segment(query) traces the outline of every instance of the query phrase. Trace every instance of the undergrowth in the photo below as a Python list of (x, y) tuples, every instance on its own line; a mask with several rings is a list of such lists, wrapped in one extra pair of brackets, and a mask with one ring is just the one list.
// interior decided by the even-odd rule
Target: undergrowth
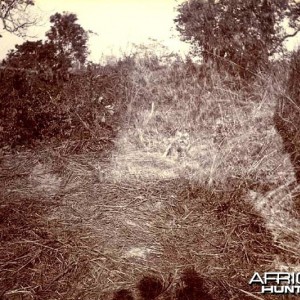
[(43, 144), (52, 145), (58, 145), (67, 140), (72, 141), (96, 143), (110, 139), (114, 137), (122, 120), (122, 113), (127, 102), (126, 88), (128, 89), (127, 70), (120, 64), (116, 66), (98, 66), (92, 65), (83, 71), (72, 74), (66, 79), (59, 80), (44, 78), (43, 74), (38, 74), (23, 70), (1, 69), (0, 80), (1, 84), (0, 99), (0, 127), (1, 131), (0, 146), (6, 150), (13, 149), (19, 146), (32, 147)]

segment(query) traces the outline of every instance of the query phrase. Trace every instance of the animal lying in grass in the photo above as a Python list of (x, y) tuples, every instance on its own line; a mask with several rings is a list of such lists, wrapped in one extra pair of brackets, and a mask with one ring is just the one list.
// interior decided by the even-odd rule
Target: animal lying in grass
[(164, 157), (171, 156), (169, 157), (174, 157), (177, 159), (183, 158), (189, 156), (189, 150), (191, 146), (190, 141), (190, 137), (188, 133), (186, 132), (176, 131), (175, 137), (171, 140), (171, 142), (168, 146), (164, 154)]

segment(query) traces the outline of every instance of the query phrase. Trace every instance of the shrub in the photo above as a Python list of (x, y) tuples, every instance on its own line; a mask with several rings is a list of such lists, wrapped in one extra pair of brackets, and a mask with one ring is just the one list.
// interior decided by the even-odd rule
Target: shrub
[(290, 65), (290, 69), (286, 92), (286, 95), (282, 96), (278, 101), (275, 113), (274, 118), (275, 127), (278, 132), (282, 138), (283, 143), (284, 147), (284, 151), (290, 155), (291, 162), (293, 166), (297, 182), (300, 183), (300, 83), (299, 79), (300, 73), (300, 49), (292, 55)]
[(69, 74), (68, 78), (61, 79), (55, 78), (47, 78), (42, 74), (38, 74), (27, 70), (9, 69), (0, 71), (0, 83), (2, 88), (0, 92), (0, 133), (0, 147), (5, 145), (11, 147), (22, 145), (31, 146), (42, 141), (58, 141), (69, 138), (82, 140), (87, 139), (95, 141), (105, 137), (109, 137), (114, 134), (120, 120), (120, 111), (125, 101), (126, 75), (123, 68), (116, 66), (105, 67), (97, 66), (92, 66), (76, 74)]

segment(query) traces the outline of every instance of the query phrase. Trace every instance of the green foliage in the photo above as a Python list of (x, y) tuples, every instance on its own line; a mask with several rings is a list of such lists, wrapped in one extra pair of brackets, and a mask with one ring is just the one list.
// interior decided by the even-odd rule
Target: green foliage
[[(195, 47), (195, 51), (202, 56), (205, 62), (210, 61), (219, 67), (223, 67), (235, 75), (239, 75), (243, 78), (251, 77), (260, 68), (268, 63), (268, 57), (282, 49), (282, 42), (288, 37), (295, 34), (300, 30), (300, 26), (297, 17), (299, 16), (300, 4), (295, 1), (283, 0), (277, 0), (273, 1), (265, 0), (252, 0), (248, 1), (238, 0), (228, 0), (210, 1), (192, 0), (182, 4), (178, 8), (179, 15), (175, 20), (177, 28), (185, 40), (190, 41)], [(294, 31), (292, 35), (287, 35), (283, 27), (283, 20), (288, 17), (290, 21), (290, 26)]]

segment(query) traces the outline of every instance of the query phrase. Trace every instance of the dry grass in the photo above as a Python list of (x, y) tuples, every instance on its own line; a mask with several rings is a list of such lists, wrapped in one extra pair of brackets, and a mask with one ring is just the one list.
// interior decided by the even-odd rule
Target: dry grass
[[(264, 227), (262, 219), (246, 204), (241, 201), (243, 191), (232, 187), (226, 191), (212, 187), (208, 188), (184, 179), (116, 181), (101, 175), (110, 173), (108, 163), (98, 158), (75, 157), (67, 159), (62, 166), (64, 170), (55, 175), (50, 175), (53, 171), (47, 163), (43, 164), (47, 177), (52, 179), (46, 189), (44, 178), (41, 174), (37, 178), (34, 170), (43, 168), (35, 156), (28, 154), (27, 158), (17, 157), (25, 163), (17, 166), (19, 172), (27, 167), (29, 175), (6, 182), (1, 209), (2, 216), (1, 261), (1, 290), (18, 293), (29, 293), (38, 299), (108, 299), (113, 292), (121, 288), (134, 288), (135, 284), (146, 274), (159, 276), (166, 285), (170, 284), (168, 293), (176, 289), (180, 275), (185, 269), (194, 267), (203, 277), (207, 289), (214, 295), (226, 299), (226, 294), (236, 294), (239, 288), (247, 289), (247, 282), (254, 269), (261, 270), (261, 266), (271, 264), (273, 260), (273, 254), (278, 252), (272, 244), (271, 236)], [(98, 173), (94, 163), (101, 164), (102, 172)], [(58, 182), (57, 176), (61, 178), (58, 189), (51, 183)], [(37, 164), (32, 169), (32, 162)], [(16, 157), (12, 157), (14, 163)]]
[[(296, 216), (292, 216), (292, 201), (284, 199), (292, 194), (285, 184), (293, 180), (290, 163), (281, 152), (280, 140), (273, 129), (272, 116), (276, 94), (270, 81), (263, 80), (254, 87), (252, 92), (231, 90), (226, 84), (227, 79), (211, 73), (211, 83), (199, 81), (197, 73), (189, 73), (181, 64), (150, 71), (140, 62), (132, 73), (131, 103), (128, 108), (126, 125), (120, 133), (112, 151), (79, 155), (66, 154), (70, 143), (53, 150), (8, 154), (1, 156), (0, 257), (0, 290), (4, 299), (131, 299), (128, 289), (139, 299), (261, 299), (255, 287), (249, 287), (248, 282), (255, 271), (260, 272), (299, 268), (299, 228)], [(177, 130), (189, 132), (191, 144), (187, 157), (179, 158), (164, 155)], [(275, 299), (271, 295), (263, 299)]]

